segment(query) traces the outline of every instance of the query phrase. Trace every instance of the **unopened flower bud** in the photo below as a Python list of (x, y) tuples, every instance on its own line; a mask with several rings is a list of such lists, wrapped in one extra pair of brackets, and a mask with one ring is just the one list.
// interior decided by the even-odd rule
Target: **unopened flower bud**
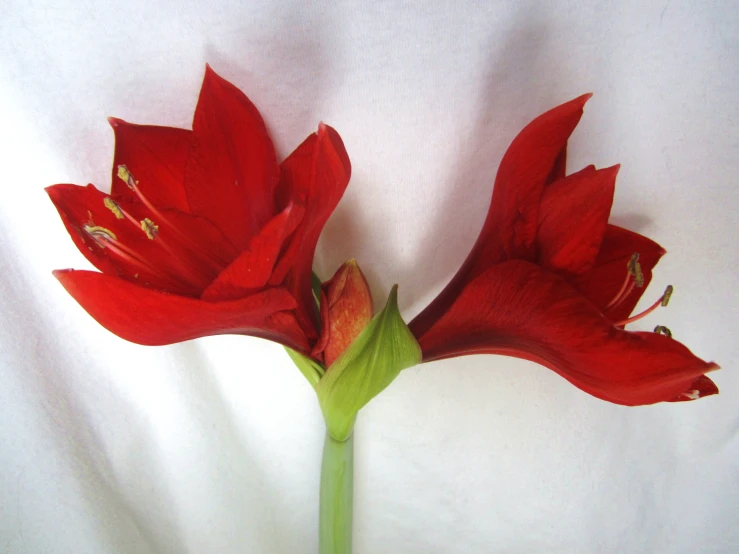
[(314, 357), (323, 356), (324, 365), (328, 368), (357, 337), (371, 321), (373, 314), (373, 306), (371, 294), (366, 280), (355, 260), (351, 260), (344, 263), (330, 280), (324, 283), (321, 288), (321, 304), (320, 308), (322, 324), (321, 335), (312, 353)]

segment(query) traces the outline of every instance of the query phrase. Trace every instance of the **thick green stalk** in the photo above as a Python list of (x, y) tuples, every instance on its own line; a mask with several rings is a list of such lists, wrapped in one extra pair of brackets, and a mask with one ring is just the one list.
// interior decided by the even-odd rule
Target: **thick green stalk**
[(319, 520), (319, 554), (351, 554), (352, 548), (353, 484), (353, 433), (346, 440), (341, 442), (334, 439), (327, 432), (324, 447), (321, 475)]

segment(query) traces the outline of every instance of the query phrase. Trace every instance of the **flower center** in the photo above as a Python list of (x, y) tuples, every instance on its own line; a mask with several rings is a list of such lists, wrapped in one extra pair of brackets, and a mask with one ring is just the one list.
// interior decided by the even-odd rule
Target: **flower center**
[[(140, 221), (109, 196), (104, 199), (104, 206), (111, 211), (117, 219), (125, 219), (140, 232), (142, 232), (164, 252), (171, 261), (172, 268), (168, 271), (163, 269), (161, 264), (151, 252), (138, 251), (125, 244), (110, 230), (93, 224), (84, 226), (84, 230), (101, 248), (105, 248), (132, 266), (154, 275), (180, 289), (184, 284), (188, 289), (202, 290), (226, 267), (227, 263), (219, 259), (181, 231), (147, 199), (138, 186), (138, 183), (125, 165), (119, 165), (118, 175), (136, 195), (154, 219), (146, 216)], [(176, 241), (172, 244), (161, 236), (160, 227), (155, 220), (163, 224), (171, 233), (170, 237)]]

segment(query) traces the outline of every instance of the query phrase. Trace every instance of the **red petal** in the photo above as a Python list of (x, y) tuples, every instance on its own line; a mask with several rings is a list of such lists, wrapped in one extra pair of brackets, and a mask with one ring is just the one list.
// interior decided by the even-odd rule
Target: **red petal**
[(298, 319), (311, 340), (317, 338), (316, 326), (317, 322), (311, 285), (311, 276), (314, 253), (319, 236), (326, 222), (343, 195), (351, 175), (351, 165), (343, 143), (338, 133), (331, 127), (321, 124), (317, 133), (311, 135), (281, 164), (282, 174), (278, 198), (282, 205), (292, 202), (304, 205), (306, 210), (304, 218), (291, 239), (270, 280), (271, 285), (283, 284), (299, 301)]
[(186, 213), (190, 211), (184, 188), (184, 175), (186, 163), (192, 140), (192, 132), (188, 130), (168, 127), (131, 124), (116, 118), (108, 118), (115, 134), (115, 152), (112, 175), (112, 195), (120, 199), (137, 202), (138, 198), (117, 175), (118, 165), (125, 165), (138, 182), (138, 186), (147, 199), (159, 208), (173, 208)]
[(490, 208), (482, 231), (473, 251), (476, 264), (481, 266), (476, 273), (503, 259), (533, 259), (538, 217), (539, 204), (544, 187), (555, 166), (570, 137), (582, 115), (584, 105), (591, 95), (586, 94), (540, 115), (525, 127), (514, 140), (501, 161), (496, 178)]
[(240, 300), (213, 303), (151, 290), (131, 283), (122, 279), (88, 271), (61, 270), (53, 272), (65, 288), (93, 318), (106, 328), (123, 339), (143, 345), (161, 345), (179, 342), (199, 337), (220, 334), (245, 334), (272, 340), (303, 352), (309, 349), (304, 335), (290, 312), (295, 308), (295, 300), (283, 289), (270, 289)]
[(559, 154), (556, 159), (552, 170), (547, 180), (547, 184), (550, 184), (560, 179), (563, 179), (566, 175), (567, 149), (566, 143), (565, 146)]
[(588, 168), (551, 184), (543, 193), (539, 215), (539, 223), (536, 242), (537, 248), (537, 263), (545, 269), (555, 272), (571, 282), (587, 273), (592, 269), (599, 251), (612, 205), (615, 188), (615, 181), (619, 165), (601, 170), (596, 170)]
[(677, 402), (690, 401), (719, 393), (719, 389), (712, 380), (704, 375), (703, 375), (694, 380), (685, 391), (676, 397), (669, 400), (669, 402)]
[(535, 239), (537, 230), (539, 205), (545, 185), (564, 170), (566, 155), (565, 150), (568, 139), (582, 116), (584, 104), (592, 94), (586, 94), (559, 106), (539, 116), (526, 126), (513, 141), (503, 158), (496, 177), (491, 203), (483, 228), (471, 252), (453, 279), (429, 306), (414, 319), (415, 329), (420, 333), (424, 334), (451, 305), (467, 283), (493, 265), (506, 259), (519, 258), (533, 261), (535, 257)]
[(185, 188), (191, 211), (208, 219), (218, 226), (238, 249), (245, 249), (249, 241), (275, 214), (274, 196), (279, 174), (273, 146), (258, 110), (239, 89), (216, 74), (209, 66), (206, 71), (193, 122), (193, 147), (187, 162)]
[(418, 338), (426, 361), (468, 354), (490, 353), (508, 355), (534, 361), (552, 369), (583, 390), (599, 398), (620, 404), (638, 405), (670, 400), (686, 390), (698, 377), (719, 366), (696, 358), (685, 346), (663, 335), (652, 333), (633, 333), (617, 329), (590, 303), (560, 278), (530, 263), (514, 260), (492, 267), (468, 285), (453, 305), (428, 332)]
[(620, 321), (628, 318), (651, 280), (653, 269), (665, 251), (659, 244), (641, 235), (614, 225), (608, 224), (594, 267), (578, 286), (578, 289), (600, 309), (604, 310), (622, 286), (627, 273), (627, 264), (634, 253), (638, 252), (644, 278), (644, 285), (641, 289), (635, 287), (625, 300), (616, 307), (607, 311), (606, 315), (613, 321)]
[(290, 206), (269, 221), (261, 231), (251, 239), (248, 248), (239, 255), (215, 280), (203, 293), (201, 299), (209, 301), (231, 300), (244, 297), (262, 288), (266, 285), (286, 239), (293, 232), (303, 216), (304, 210), (301, 206)]

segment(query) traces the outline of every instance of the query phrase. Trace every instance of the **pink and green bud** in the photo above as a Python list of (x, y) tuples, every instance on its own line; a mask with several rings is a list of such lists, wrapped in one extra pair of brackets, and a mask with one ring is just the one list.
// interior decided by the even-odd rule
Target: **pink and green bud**
[(373, 312), (373, 304), (370, 290), (366, 280), (355, 260), (351, 260), (344, 263), (330, 280), (324, 283), (321, 287), (320, 309), (322, 326), (321, 335), (312, 352), (314, 358), (322, 358), (326, 369), (333, 363), (360, 334), (372, 320)]

